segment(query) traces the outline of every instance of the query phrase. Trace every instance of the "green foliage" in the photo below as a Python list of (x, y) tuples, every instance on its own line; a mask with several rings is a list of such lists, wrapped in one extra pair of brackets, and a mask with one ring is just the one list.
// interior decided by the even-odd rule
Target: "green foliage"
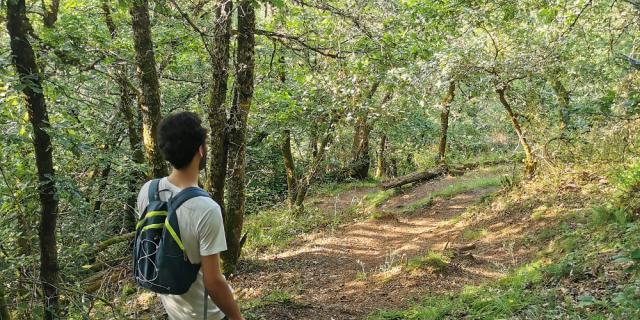
[(278, 290), (274, 290), (261, 297), (256, 298), (242, 303), (241, 308), (243, 314), (246, 319), (262, 319), (254, 313), (259, 309), (271, 306), (278, 305), (295, 306), (297, 303), (292, 293), (286, 291)]
[(430, 269), (436, 272), (444, 272), (449, 264), (450, 262), (450, 257), (443, 253), (432, 251), (428, 251), (425, 255), (413, 257), (409, 259), (406, 265), (405, 269), (409, 271), (421, 269)]
[(625, 225), (629, 221), (630, 217), (629, 213), (626, 209), (612, 206), (602, 206), (593, 208), (591, 219), (592, 223), (600, 226), (608, 224), (614, 222), (620, 225)]
[[(336, 226), (361, 214), (381, 218), (388, 213), (376, 210), (394, 193), (377, 191), (346, 211), (332, 214), (309, 209), (303, 217), (291, 217), (281, 204), (287, 193), (280, 142), (283, 129), (291, 130), (294, 159), (299, 178), (312, 169), (319, 171), (311, 181), (313, 196), (332, 196), (358, 188), (374, 188), (378, 182), (374, 179), (346, 184), (330, 179), (351, 163), (356, 117), (365, 114), (372, 130), (369, 142), (372, 161), (382, 134), (389, 138), (384, 160), (401, 175), (435, 166), (443, 97), (450, 80), (458, 81), (449, 121), (447, 163), (459, 163), (508, 158), (519, 164), (523, 154), (511, 122), (495, 94), (496, 85), (506, 85), (509, 100), (531, 146), (543, 166), (561, 167), (566, 163), (635, 163), (630, 167), (612, 174), (619, 193), (614, 200), (592, 210), (585, 218), (594, 230), (609, 228), (634, 240), (634, 235), (625, 231), (635, 225), (640, 207), (640, 167), (636, 137), (640, 79), (625, 60), (616, 57), (637, 51), (637, 5), (612, 0), (583, 3), (564, 1), (308, 1), (265, 0), (253, 2), (261, 9), (257, 18), (255, 88), (247, 132), (247, 223), (249, 256), (287, 245), (303, 233)], [(127, 301), (113, 298), (129, 288), (105, 287), (93, 296), (82, 295), (77, 285), (94, 274), (78, 267), (96, 258), (110, 260), (127, 256), (127, 245), (115, 246), (95, 257), (91, 249), (95, 243), (126, 231), (122, 209), (137, 193), (130, 180), (148, 169), (147, 163), (136, 163), (133, 153), (140, 145), (130, 145), (126, 123), (121, 110), (121, 88), (116, 76), (122, 72), (132, 103), (134, 130), (141, 132), (134, 52), (128, 1), (61, 1), (55, 28), (44, 27), (40, 8), (28, 3), (27, 14), (32, 27), (30, 41), (36, 52), (50, 119), (59, 205), (58, 234), (62, 303), (68, 318), (124, 317)], [(5, 283), (15, 318), (29, 318), (42, 312), (32, 279), (38, 279), (38, 182), (29, 112), (12, 60), (8, 33), (0, 32), (0, 230), (2, 263), (0, 283)], [(215, 2), (178, 0), (174, 3), (150, 0), (150, 17), (162, 97), (162, 115), (177, 111), (194, 111), (207, 120), (212, 65), (207, 49), (216, 20), (212, 18)], [(494, 315), (532, 317), (555, 316), (551, 300), (547, 311), (535, 309), (551, 294), (492, 288), (489, 293), (469, 292), (466, 300), (432, 300), (434, 308), (420, 308), (406, 318), (477, 317)], [(588, 232), (557, 236), (557, 229), (540, 230), (535, 242), (558, 239), (560, 249), (568, 258), (547, 268), (557, 270), (558, 277), (584, 272), (584, 259), (573, 252), (594, 253), (583, 250)], [(406, 212), (429, 206), (436, 198), (448, 198), (478, 188), (501, 187), (514, 191), (521, 185), (515, 176), (472, 180), (450, 186), (407, 205)], [(636, 246), (622, 239), (601, 250), (616, 250), (622, 264), (636, 265)], [(636, 279), (617, 294), (614, 305), (626, 310), (637, 304)], [(560, 122), (562, 97), (551, 81), (556, 79), (569, 91), (566, 129)], [(313, 168), (313, 155), (323, 137), (330, 137), (323, 160)], [(232, 57), (226, 106), (232, 105), (236, 82)], [(582, 306), (604, 308), (601, 298), (583, 295)], [(111, 36), (101, 5), (109, 5), (116, 34)], [(104, 315), (84, 315), (89, 305), (99, 305)], [(379, 79), (380, 87), (368, 98), (370, 87)], [(7, 22), (6, 6), (2, 5), (0, 21)], [(468, 232), (469, 239), (481, 236), (477, 230)], [(235, 17), (232, 40), (237, 39)], [(229, 52), (236, 53), (234, 40)], [(190, 21), (177, 10), (180, 6)]]
[(546, 297), (527, 288), (532, 285), (539, 284), (541, 280), (540, 265), (531, 264), (514, 271), (508, 276), (501, 279), (497, 286), (487, 286), (467, 287), (458, 294), (431, 295), (424, 299), (423, 302), (404, 311), (379, 311), (371, 315), (368, 319), (372, 320), (385, 319), (445, 319), (465, 317), (471, 319), (506, 318), (517, 316), (545, 317), (554, 314), (555, 310), (548, 311), (548, 309), (537, 307), (543, 303), (553, 303), (552, 297)]
[(488, 235), (488, 230), (484, 229), (480, 229), (476, 230), (472, 229), (465, 229), (463, 233), (462, 238), (467, 241), (474, 241), (482, 238)]

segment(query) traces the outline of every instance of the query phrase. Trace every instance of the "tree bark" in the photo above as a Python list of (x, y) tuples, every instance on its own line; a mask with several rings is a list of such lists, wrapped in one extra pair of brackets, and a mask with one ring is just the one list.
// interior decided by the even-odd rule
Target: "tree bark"
[(304, 211), (304, 201), (310, 186), (318, 171), (320, 164), (324, 158), (325, 153), (332, 136), (332, 131), (333, 121), (331, 121), (330, 125), (322, 139), (319, 146), (317, 155), (314, 158), (308, 169), (306, 174), (299, 181), (297, 190), (296, 197), (294, 212), (297, 215), (301, 215)]
[(45, 27), (49, 28), (53, 28), (57, 20), (58, 11), (59, 5), (60, 0), (50, 0), (50, 4), (47, 8), (47, 4), (45, 0), (41, 0), (42, 1), (43, 17), (43, 22)]
[(376, 178), (381, 178), (386, 176), (387, 174), (385, 156), (385, 152), (387, 140), (387, 138), (386, 134), (382, 134), (381, 136), (378, 153), (377, 152), (377, 157)]
[(385, 190), (400, 187), (407, 184), (424, 181), (431, 180), (438, 178), (444, 175), (448, 172), (447, 167), (442, 166), (431, 171), (417, 172), (404, 176), (392, 179), (381, 183), (379, 187)]
[(317, 156), (318, 152), (318, 137), (317, 128), (312, 128), (311, 130), (309, 144), (310, 150), (313, 158), (315, 158)]
[(254, 86), (254, 60), (255, 38), (255, 15), (252, 0), (244, 0), (239, 4), (238, 13), (238, 30), (236, 66), (237, 84), (234, 94), (234, 103), (232, 107), (229, 126), (229, 157), (230, 175), (227, 199), (227, 209), (224, 213), (225, 230), (228, 249), (222, 253), (223, 262), (222, 266), (225, 274), (232, 274), (236, 272), (237, 264), (241, 250), (240, 240), (242, 231), (245, 208), (245, 175), (246, 135), (248, 114), (251, 106)]
[(11, 319), (8, 307), (6, 301), (5, 293), (3, 284), (0, 284), (0, 320), (11, 320)]
[(508, 101), (507, 101), (504, 88), (497, 88), (496, 91), (503, 106), (506, 110), (510, 118), (513, 127), (519, 139), (520, 144), (523, 148), (525, 155), (525, 177), (530, 179), (534, 176), (537, 165), (537, 163), (529, 144), (524, 135), (517, 117)]
[(232, 0), (218, 0), (215, 8), (213, 36), (209, 53), (212, 66), (212, 75), (208, 111), (208, 117), (210, 129), (210, 142), (208, 150), (209, 164), (208, 162), (207, 188), (215, 201), (224, 209), (224, 191), (226, 178), (228, 145), (226, 136), (227, 124), (227, 111), (226, 104), (228, 75), (230, 52), (229, 54), (232, 4)]
[[(287, 182), (288, 190), (288, 204), (290, 213), (294, 211), (298, 185), (298, 177), (296, 173), (294, 160), (291, 149), (291, 130), (285, 129), (283, 132), (283, 138), (281, 147)], [(279, 79), (284, 91), (284, 85), (286, 81), (286, 71), (285, 57), (281, 54), (278, 60), (279, 66)]]
[(350, 176), (355, 179), (362, 180), (366, 179), (370, 168), (369, 141), (370, 134), (372, 127), (367, 121), (368, 112), (357, 118), (356, 122), (352, 152), (351, 172)]
[(448, 133), (449, 121), (450, 107), (455, 95), (455, 88), (456, 84), (455, 81), (450, 81), (448, 90), (446, 95), (443, 101), (443, 109), (441, 113), (441, 128), (439, 148), (438, 161), (440, 163), (444, 163), (446, 159), (446, 152)]
[(397, 165), (397, 161), (395, 158), (391, 158), (390, 162), (389, 171), (389, 176), (392, 177), (397, 177), (397, 170), (398, 172)]
[[(372, 125), (368, 123), (368, 111), (364, 110), (357, 118), (354, 130), (354, 134), (351, 154), (350, 175), (354, 179), (362, 180), (367, 178), (371, 163), (369, 153), (369, 137), (372, 129)], [(377, 91), (382, 80), (378, 79), (372, 84), (363, 103), (369, 103), (372, 99)]]
[(151, 167), (151, 177), (162, 177), (167, 175), (167, 166), (160, 152), (156, 142), (157, 127), (161, 119), (161, 111), (160, 88), (157, 72), (150, 25), (149, 15), (148, 0), (132, 0), (130, 9), (130, 13), (132, 17), (132, 25), (134, 42), (134, 46), (136, 54), (137, 76), (141, 87), (141, 93), (139, 96), (139, 104), (142, 116), (143, 126), (143, 139), (146, 158)]
[(44, 294), (44, 306), (45, 310), (44, 319), (53, 319), (57, 317), (59, 312), (59, 296), (58, 292), (59, 272), (57, 257), (56, 227), (58, 208), (58, 201), (55, 184), (55, 174), (53, 164), (53, 148), (48, 131), (50, 126), (45, 97), (43, 93), (41, 75), (35, 58), (35, 54), (29, 41), (28, 31), (31, 27), (27, 18), (24, 0), (8, 0), (7, 5), (7, 27), (10, 38), (10, 44), (12, 55), (12, 61), (16, 69), (25, 99), (30, 121), (33, 127), (33, 141), (35, 152), (39, 184), (38, 193), (41, 206), (39, 231), (40, 251), (40, 277)]
[(298, 178), (296, 174), (294, 161), (291, 150), (291, 137), (290, 130), (284, 130), (283, 136), (282, 147), (283, 157), (286, 175), (287, 179), (288, 193), (288, 200), (290, 212), (294, 210), (298, 187)]

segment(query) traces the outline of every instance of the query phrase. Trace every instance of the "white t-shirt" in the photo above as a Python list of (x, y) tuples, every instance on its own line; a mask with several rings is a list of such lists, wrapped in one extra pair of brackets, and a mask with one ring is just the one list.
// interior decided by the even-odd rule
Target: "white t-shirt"
[[(190, 263), (201, 263), (201, 257), (216, 254), (227, 249), (223, 221), (220, 206), (210, 198), (202, 197), (195, 197), (184, 202), (176, 211), (181, 240)], [(202, 269), (200, 270), (196, 279), (187, 292), (181, 295), (160, 295), (161, 300), (171, 320), (203, 319), (204, 299), (204, 286)], [(158, 190), (168, 190), (172, 192), (159, 192), (160, 199), (166, 201), (172, 194), (175, 195), (182, 190), (169, 182), (166, 177), (160, 180)], [(148, 192), (150, 181), (143, 185), (137, 200), (138, 218), (149, 203)], [(207, 319), (214, 320), (221, 320), (225, 315), (208, 296), (208, 310)]]

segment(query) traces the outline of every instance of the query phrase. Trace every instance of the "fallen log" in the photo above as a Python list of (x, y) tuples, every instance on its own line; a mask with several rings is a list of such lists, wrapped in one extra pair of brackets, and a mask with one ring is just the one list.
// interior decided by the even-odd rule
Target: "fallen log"
[(418, 172), (385, 181), (380, 184), (380, 188), (384, 190), (400, 187), (407, 184), (425, 181), (433, 180), (442, 176), (448, 173), (448, 168), (443, 166), (444, 167), (439, 167), (431, 171)]
[(473, 250), (476, 249), (477, 245), (475, 242), (470, 244), (457, 245), (451, 246), (450, 249), (456, 252), (460, 253)]
[(135, 232), (132, 232), (124, 234), (118, 235), (98, 243), (93, 251), (97, 254), (105, 250), (111, 246), (115, 244), (131, 240), (135, 237)]
[(484, 161), (469, 163), (465, 163), (458, 165), (451, 166), (450, 169), (452, 171), (463, 171), (477, 169), (475, 168), (486, 166), (494, 166), (511, 163), (513, 160), (507, 158), (505, 159), (500, 159)]
[(447, 174), (454, 176), (459, 176), (463, 175), (467, 172), (481, 166), (491, 166), (498, 165), (510, 162), (509, 158), (496, 160), (472, 163), (469, 163), (457, 166), (446, 166), (444, 165), (436, 168), (430, 171), (416, 172), (403, 176), (391, 179), (380, 183), (379, 187), (384, 190), (400, 187), (407, 184), (432, 180), (439, 178)]

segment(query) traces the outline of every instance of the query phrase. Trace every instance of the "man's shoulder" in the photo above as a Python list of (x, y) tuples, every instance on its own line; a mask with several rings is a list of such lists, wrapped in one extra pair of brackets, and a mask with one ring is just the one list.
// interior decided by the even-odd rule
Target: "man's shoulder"
[(221, 212), (221, 208), (214, 200), (209, 197), (198, 196), (190, 199), (186, 201), (181, 205), (179, 209), (185, 208), (191, 211), (198, 212), (212, 212), (216, 213), (217, 212)]
[(141, 195), (144, 191), (145, 194), (149, 192), (148, 191), (150, 187), (152, 181), (157, 179), (147, 180), (141, 187), (140, 190)]

